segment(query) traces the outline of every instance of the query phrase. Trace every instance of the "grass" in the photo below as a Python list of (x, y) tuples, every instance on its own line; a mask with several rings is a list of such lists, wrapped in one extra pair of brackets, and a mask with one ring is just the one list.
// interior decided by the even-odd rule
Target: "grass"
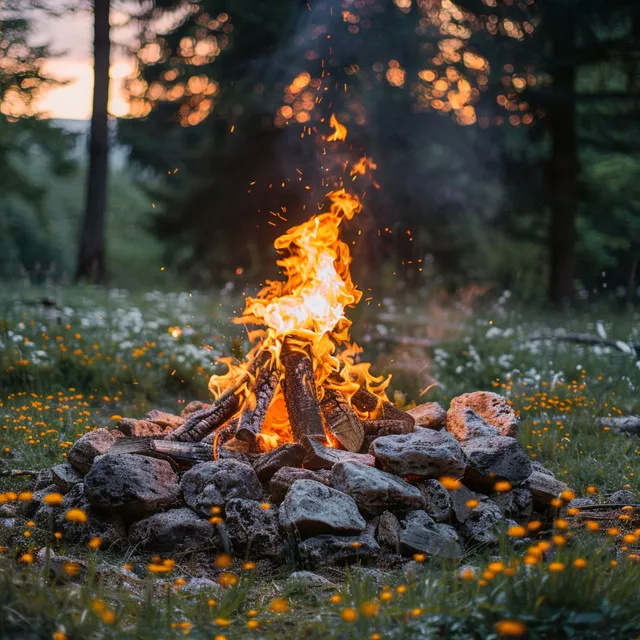
[[(604, 525), (593, 531), (568, 517), (568, 530), (561, 519), (555, 529), (466, 557), (462, 566), (419, 559), (403, 569), (369, 573), (361, 569), (325, 572), (333, 584), (326, 589), (297, 587), (287, 579), (292, 567), (275, 571), (259, 563), (254, 568), (236, 557), (231, 567), (218, 567), (212, 554), (175, 555), (168, 564), (131, 552), (116, 553), (66, 545), (23, 518), (18, 529), (0, 530), (0, 638), (171, 638), (186, 635), (196, 638), (376, 638), (494, 638), (512, 636), (532, 638), (640, 638), (640, 569), (633, 535), (638, 522), (620, 520), (611, 536)], [(142, 295), (84, 289), (21, 289), (4, 287), (0, 296), (0, 470), (45, 468), (61, 461), (72, 442), (88, 430), (111, 423), (114, 415), (142, 415), (153, 406), (177, 412), (184, 402), (207, 397), (206, 382), (219, 355), (240, 355), (248, 347), (241, 331), (228, 320), (238, 312), (239, 297), (154, 293)], [(413, 335), (440, 339), (440, 344), (426, 350), (374, 341), (367, 343), (366, 357), (376, 363), (375, 370), (394, 373), (392, 392), (398, 404), (435, 399), (445, 404), (457, 394), (478, 389), (495, 389), (507, 396), (522, 417), (521, 441), (531, 455), (560, 476), (581, 496), (589, 493), (602, 501), (613, 491), (626, 487), (640, 496), (640, 440), (602, 429), (596, 417), (640, 413), (639, 359), (616, 349), (580, 346), (547, 340), (532, 342), (529, 337), (559, 330), (603, 333), (621, 340), (640, 339), (638, 316), (592, 312), (559, 316), (517, 310), (506, 297), (489, 305), (433, 304), (425, 300), (385, 301), (356, 311), (355, 338), (366, 340), (367, 335)], [(44, 546), (86, 563), (87, 570), (74, 575), (74, 565), (57, 571), (32, 557)], [(0, 509), (10, 509), (29, 486), (28, 479), (0, 477)], [(220, 578), (221, 571), (231, 576), (224, 588), (216, 584), (193, 594), (190, 580), (199, 577)], [(57, 307), (42, 306), (38, 301), (53, 293)]]

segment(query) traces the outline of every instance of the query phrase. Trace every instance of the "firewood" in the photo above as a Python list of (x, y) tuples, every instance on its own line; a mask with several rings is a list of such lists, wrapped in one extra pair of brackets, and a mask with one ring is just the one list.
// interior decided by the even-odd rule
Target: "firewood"
[(408, 422), (403, 420), (385, 419), (378, 420), (366, 420), (361, 422), (365, 435), (374, 435), (377, 437), (388, 435), (409, 433), (413, 431), (413, 426)]
[(189, 441), (194, 442), (200, 441), (207, 435), (232, 417), (240, 407), (240, 399), (237, 392), (250, 378), (258, 369), (266, 365), (270, 357), (269, 352), (261, 352), (251, 363), (244, 375), (239, 376), (235, 383), (230, 387), (208, 408), (193, 413), (182, 426), (176, 429), (167, 436), (167, 440)]
[(355, 413), (351, 408), (349, 404), (342, 394), (332, 389), (327, 389), (320, 405), (321, 410), (328, 431), (331, 435), (346, 451), (357, 452), (362, 445), (364, 434), (363, 426)]
[(184, 424), (185, 418), (155, 409), (153, 409), (146, 414), (145, 419), (162, 427), (169, 427), (172, 429), (176, 429)]
[(245, 409), (240, 420), (240, 425), (236, 433), (237, 438), (250, 443), (254, 443), (257, 435), (260, 431), (266, 414), (273, 397), (280, 378), (280, 372), (278, 368), (274, 366), (268, 366), (258, 373), (255, 385), (253, 391), (255, 395), (255, 406), (251, 409)]
[(413, 428), (415, 420), (410, 414), (398, 408), (390, 402), (383, 400), (380, 405), (380, 399), (366, 389), (361, 387), (352, 397), (352, 405), (359, 411), (364, 412), (373, 413), (372, 419), (399, 420), (406, 422)]
[(218, 440), (220, 435), (219, 432), (221, 432), (228, 429), (229, 431), (228, 437), (223, 438), (223, 440), (230, 438), (234, 435), (239, 423), (239, 419), (234, 418), (216, 429), (216, 430), (210, 433), (201, 440), (201, 442), (212, 444), (218, 434)]
[(169, 459), (180, 465), (189, 466), (213, 459), (213, 450), (212, 445), (206, 443), (169, 441), (165, 439), (141, 438), (121, 438), (111, 448), (109, 453), (123, 453), (143, 455), (165, 459)]
[(313, 437), (304, 436), (302, 443), (307, 451), (303, 464), (304, 468), (312, 470), (325, 469), (331, 469), (335, 463), (344, 461), (357, 462), (370, 466), (375, 466), (375, 460), (372, 455), (356, 453), (334, 448), (327, 447)]
[(307, 451), (303, 445), (298, 443), (288, 443), (259, 456), (254, 463), (254, 469), (259, 479), (263, 482), (269, 481), (274, 474), (282, 467), (300, 467), (306, 455)]
[(302, 340), (293, 336), (288, 336), (284, 339), (281, 351), (281, 359), (284, 369), (284, 377), (282, 382), (285, 400), (293, 435), (294, 441), (299, 442), (307, 435), (313, 435), (324, 436), (324, 426), (316, 389), (311, 352), (309, 344)]

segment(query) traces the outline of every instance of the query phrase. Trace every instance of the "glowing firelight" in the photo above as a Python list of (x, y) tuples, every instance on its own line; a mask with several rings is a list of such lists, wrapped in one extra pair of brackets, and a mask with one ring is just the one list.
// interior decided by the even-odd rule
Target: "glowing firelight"
[[(389, 378), (377, 378), (369, 374), (369, 363), (355, 363), (355, 357), (361, 350), (349, 337), (350, 322), (345, 315), (345, 308), (357, 304), (363, 295), (352, 281), (350, 271), (351, 256), (348, 245), (339, 238), (342, 221), (350, 220), (363, 209), (360, 198), (342, 185), (326, 194), (328, 207), (305, 222), (289, 229), (275, 241), (274, 246), (280, 257), (277, 262), (286, 280), (269, 281), (256, 297), (247, 297), (244, 313), (233, 322), (264, 327), (249, 333), (250, 339), (260, 339), (240, 366), (226, 359), (229, 370), (225, 375), (211, 377), (209, 387), (216, 398), (233, 383), (244, 379), (250, 382), (253, 376), (248, 372), (248, 365), (260, 350), (267, 351), (278, 363), (284, 338), (289, 335), (303, 339), (310, 346), (313, 356), (314, 376), (319, 395), (324, 387), (337, 389), (349, 400), (361, 386), (386, 401), (385, 389), (389, 382)], [(266, 415), (260, 436), (261, 448), (269, 449), (292, 439), (283, 391), (279, 385)], [(332, 114), (330, 122), (334, 131), (325, 141), (343, 141), (348, 131)], [(375, 164), (367, 157), (354, 164), (350, 173), (352, 180), (374, 168)], [(236, 393), (241, 395), (241, 410), (256, 403), (248, 384), (243, 384)], [(360, 417), (367, 418), (369, 413), (359, 413)]]

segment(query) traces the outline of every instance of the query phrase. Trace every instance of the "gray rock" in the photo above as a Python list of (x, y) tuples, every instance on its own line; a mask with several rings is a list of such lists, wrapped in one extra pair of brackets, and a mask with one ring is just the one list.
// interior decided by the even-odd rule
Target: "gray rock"
[(338, 588), (337, 585), (326, 578), (310, 571), (297, 571), (292, 573), (286, 581), (285, 588), (288, 593), (295, 593), (306, 594), (314, 596), (317, 591), (332, 591)]
[(38, 510), (43, 504), (43, 500), (49, 493), (59, 493), (59, 488), (54, 483), (33, 493), (31, 500), (19, 503), (20, 513), (26, 518), (32, 518)]
[(69, 463), (63, 463), (53, 467), (51, 470), (53, 478), (53, 482), (61, 493), (66, 493), (75, 485), (83, 481), (82, 475), (75, 470)]
[(75, 581), (79, 582), (84, 581), (88, 573), (87, 565), (81, 560), (64, 556), (53, 555), (49, 557), (49, 578), (59, 583), (71, 582)]
[(444, 427), (446, 422), (447, 413), (439, 403), (435, 402), (429, 402), (416, 406), (406, 412), (413, 417), (415, 421), (415, 426), (438, 430)]
[(275, 505), (271, 505), (269, 509), (263, 509), (261, 504), (252, 500), (233, 498), (227, 502), (225, 510), (225, 527), (232, 542), (235, 551), (243, 556), (253, 558), (278, 558), (281, 554), (281, 538), (279, 530), (278, 509)]
[(170, 551), (177, 548), (186, 548), (191, 549), (205, 547), (214, 543), (215, 530), (207, 520), (201, 518), (191, 510), (187, 508), (181, 508), (158, 513), (137, 522), (132, 525), (129, 531), (129, 543), (144, 550), (155, 551)]
[(462, 552), (459, 536), (454, 528), (445, 524), (435, 523), (424, 510), (410, 512), (403, 523), (400, 532), (400, 552), (406, 556), (411, 556), (417, 553), (423, 553), (433, 556), (448, 558), (461, 558)]
[(319, 470), (315, 471), (290, 467), (281, 467), (270, 480), (269, 487), (272, 501), (279, 505), (284, 499), (290, 487), (295, 481), (304, 479), (317, 481), (328, 486), (330, 485), (330, 472)]
[(596, 500), (589, 498), (575, 498), (569, 502), (566, 506), (568, 508), (576, 508), (580, 509), (584, 507), (591, 506), (597, 504)]
[[(79, 483), (73, 487), (63, 500), (59, 507), (50, 507), (44, 504), (36, 514), (36, 521), (40, 524), (44, 522), (53, 523), (56, 530), (62, 533), (63, 540), (67, 542), (84, 543), (95, 537), (100, 538), (102, 549), (121, 546), (126, 537), (126, 530), (124, 522), (120, 514), (116, 512), (110, 512), (98, 509), (90, 504), (86, 496), (84, 483)], [(71, 522), (65, 518), (66, 513), (73, 508), (81, 509), (88, 517), (87, 522), (82, 524)]]
[(518, 485), (528, 478), (532, 471), (529, 457), (517, 440), (507, 436), (496, 436), (492, 437), (477, 437), (462, 443), (462, 447), (468, 462), (464, 477), (465, 484), (473, 489), (490, 491), (497, 480), (506, 480), (513, 485)]
[(384, 436), (376, 439), (371, 446), (371, 451), (376, 460), (376, 465), (384, 470), (403, 477), (410, 476), (432, 477), (451, 476), (457, 478), (462, 477), (466, 465), (465, 456), (459, 444), (452, 435), (444, 431), (435, 431), (422, 429), (416, 432), (408, 434)]
[(205, 594), (209, 596), (214, 596), (218, 597), (223, 593), (223, 588), (219, 583), (207, 578), (199, 577), (197, 578), (191, 578), (180, 590), (181, 595), (194, 595)]
[(180, 483), (183, 491), (185, 502), (193, 509), (204, 516), (209, 517), (213, 506), (223, 506), (229, 499), (238, 498), (259, 501), (262, 496), (262, 486), (252, 466), (230, 459), (216, 461), (206, 462), (198, 464), (184, 474)]
[(608, 499), (609, 502), (617, 504), (637, 504), (639, 500), (638, 495), (631, 490), (621, 489), (611, 494)]
[(546, 475), (548, 475), (555, 478), (555, 474), (542, 465), (540, 462), (536, 461), (531, 461), (532, 471), (537, 471)]
[(449, 493), (439, 481), (434, 479), (430, 479), (419, 482), (417, 486), (426, 500), (424, 509), (431, 518), (437, 522), (443, 522), (448, 520), (451, 512), (451, 499)]
[(460, 527), (460, 531), (469, 545), (482, 545), (497, 544), (499, 540), (499, 536), (501, 532), (506, 526), (503, 515), (498, 505), (490, 500), (482, 501), (475, 509), (473, 509)]
[(353, 497), (361, 513), (366, 517), (374, 516), (386, 510), (405, 511), (424, 508), (425, 502), (423, 495), (417, 488), (394, 475), (372, 467), (353, 462), (341, 462), (334, 465), (331, 476), (332, 486), (336, 489)]
[(307, 539), (299, 545), (299, 550), (303, 558), (311, 564), (317, 566), (340, 565), (371, 560), (377, 558), (382, 550), (372, 535), (368, 534), (363, 534), (359, 536), (347, 536), (321, 535)]
[(447, 427), (449, 430), (449, 412), (455, 412), (458, 407), (468, 407), (474, 410), (487, 424), (498, 429), (500, 435), (514, 437), (518, 431), (519, 421), (514, 411), (505, 398), (493, 392), (480, 391), (460, 395), (452, 399), (447, 417)]
[(396, 516), (392, 513), (386, 510), (380, 517), (378, 521), (376, 533), (376, 538), (379, 544), (389, 549), (395, 553), (399, 553), (400, 531), (400, 524)]
[(16, 518), (0, 518), (0, 530), (8, 530), (13, 528), (17, 525), (17, 521), (18, 522)]
[(67, 457), (68, 462), (80, 473), (84, 475), (89, 471), (95, 458), (100, 455), (106, 454), (117, 439), (106, 429), (102, 428), (88, 433), (83, 436), (75, 442), (68, 452)]
[(554, 478), (554, 477), (538, 471), (534, 471), (524, 483), (524, 487), (528, 489), (532, 494), (534, 502), (534, 507), (538, 508), (542, 508), (546, 507), (565, 490), (570, 489), (565, 483)]
[(533, 500), (531, 492), (527, 488), (517, 487), (510, 491), (503, 493), (496, 493), (490, 496), (490, 500), (498, 505), (503, 515), (507, 518), (513, 519), (517, 523), (525, 523), (530, 520), (533, 509)]
[(290, 488), (280, 508), (280, 523), (283, 528), (296, 531), (302, 538), (320, 535), (325, 533), (344, 534), (352, 534), (362, 532), (367, 524), (360, 514), (353, 498), (314, 480), (297, 480)]
[(499, 430), (486, 423), (472, 408), (462, 405), (457, 405), (450, 408), (447, 414), (447, 430), (455, 436), (459, 441), (463, 441), (477, 437), (489, 437), (499, 435)]
[(467, 503), (472, 500), (478, 501), (478, 503), (488, 499), (486, 495), (480, 494), (473, 491), (464, 486), (462, 486), (459, 490), (449, 492), (454, 518), (459, 523), (463, 523), (472, 513), (473, 509), (468, 507)]
[(180, 488), (177, 475), (173, 471), (170, 464), (166, 461), (139, 455), (127, 454), (107, 454), (96, 459), (91, 469), (84, 479), (84, 492), (89, 502), (96, 507), (114, 512), (129, 518), (138, 518), (176, 506), (180, 501)]
[(34, 491), (38, 491), (45, 488), (54, 483), (53, 474), (51, 468), (47, 468), (40, 471), (37, 476), (34, 487)]

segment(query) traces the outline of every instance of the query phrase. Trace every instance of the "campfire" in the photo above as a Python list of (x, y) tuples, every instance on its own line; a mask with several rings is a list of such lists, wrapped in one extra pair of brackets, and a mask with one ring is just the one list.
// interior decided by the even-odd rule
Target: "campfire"
[[(340, 239), (341, 224), (354, 218), (362, 209), (360, 198), (342, 183), (326, 194), (327, 209), (285, 232), (274, 242), (284, 280), (270, 281), (256, 296), (247, 299), (244, 313), (235, 321), (248, 326), (250, 339), (257, 342), (242, 364), (226, 359), (229, 370), (225, 375), (211, 377), (209, 387), (215, 399), (212, 405), (197, 411), (165, 438), (160, 448), (169, 455), (172, 450), (181, 458), (189, 454), (218, 459), (220, 447), (225, 446), (254, 453), (264, 453), (287, 443), (297, 443), (306, 447), (305, 466), (313, 466), (317, 456), (338, 460), (344, 457), (340, 452), (366, 453), (372, 440), (381, 435), (409, 433), (413, 428), (414, 418), (388, 401), (385, 391), (390, 378), (374, 377), (369, 370), (369, 364), (356, 362), (360, 349), (349, 337), (350, 322), (344, 311), (360, 302), (362, 293), (352, 281), (350, 271), (351, 256), (348, 245)], [(350, 184), (376, 166), (364, 156), (349, 171)], [(327, 143), (345, 141), (347, 130), (333, 115), (330, 122), (334, 132), (326, 138)], [(211, 450), (169, 443), (205, 443)]]
[[(179, 416), (152, 409), (143, 419), (122, 418), (114, 429), (97, 429), (83, 436), (69, 450), (66, 462), (51, 469), (42, 482), (53, 481), (43, 492), (59, 491), (65, 494), (59, 513), (45, 502), (34, 519), (53, 522), (66, 538), (79, 535), (78, 530), (67, 526), (64, 514), (71, 509), (85, 509), (89, 516), (85, 534), (99, 538), (106, 547), (127, 543), (148, 551), (205, 547), (280, 562), (289, 548), (310, 564), (339, 564), (369, 560), (394, 562), (418, 554), (460, 559), (466, 547), (497, 545), (506, 530), (523, 537), (530, 519), (542, 521), (560, 495), (572, 495), (567, 486), (530, 458), (515, 438), (519, 420), (505, 398), (485, 390), (453, 397), (448, 410), (432, 401), (403, 412), (386, 397), (389, 378), (372, 376), (369, 364), (358, 360), (361, 349), (351, 341), (345, 310), (359, 303), (362, 293), (351, 280), (349, 247), (340, 237), (341, 226), (362, 211), (361, 199), (349, 188), (375, 165), (367, 158), (347, 166), (346, 177), (330, 187), (326, 209), (287, 231), (274, 242), (284, 279), (269, 282), (255, 297), (249, 297), (239, 322), (247, 327), (253, 347), (241, 363), (227, 358), (228, 373), (210, 378), (212, 403), (190, 402)], [(333, 117), (334, 132), (325, 141), (339, 145), (346, 137), (346, 128)]]

